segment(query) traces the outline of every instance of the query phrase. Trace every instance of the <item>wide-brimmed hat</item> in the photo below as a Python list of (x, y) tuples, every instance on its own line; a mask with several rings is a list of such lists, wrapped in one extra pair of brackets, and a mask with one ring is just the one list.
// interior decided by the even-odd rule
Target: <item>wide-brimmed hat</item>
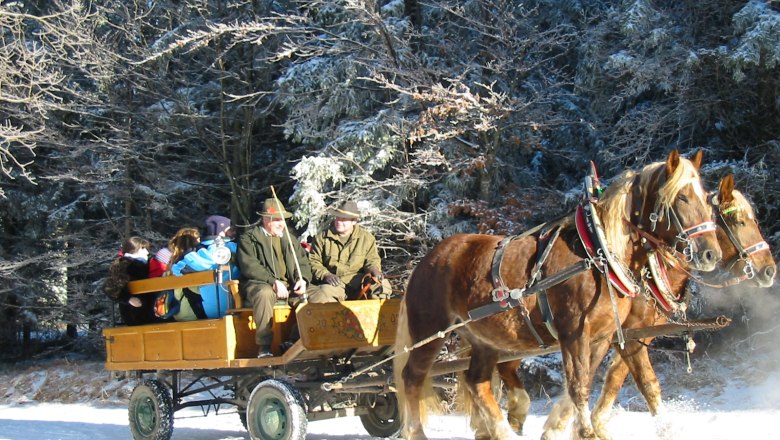
[(289, 218), (293, 215), (287, 211), (279, 200), (274, 198), (269, 198), (264, 200), (262, 211), (258, 212), (258, 214), (264, 217), (269, 217), (275, 219)]
[(328, 214), (332, 215), (336, 217), (344, 218), (349, 219), (360, 219), (360, 212), (358, 208), (357, 203), (353, 201), (344, 201), (328, 209)]
[(226, 217), (216, 215), (212, 215), (207, 218), (205, 222), (206, 236), (217, 236), (221, 233), (226, 232), (231, 226), (231, 220)]

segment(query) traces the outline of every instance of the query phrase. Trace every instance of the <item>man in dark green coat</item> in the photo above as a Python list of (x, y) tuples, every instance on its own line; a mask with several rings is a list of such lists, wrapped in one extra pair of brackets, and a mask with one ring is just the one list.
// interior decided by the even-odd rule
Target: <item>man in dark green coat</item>
[(271, 198), (264, 200), (263, 211), (258, 213), (261, 217), (261, 224), (247, 231), (240, 237), (237, 254), (241, 277), (241, 285), (246, 298), (252, 305), (256, 327), (256, 342), (260, 348), (258, 357), (272, 356), (271, 352), (273, 308), (277, 300), (298, 301), (304, 296), (315, 295), (318, 289), (309, 285), (312, 278), (310, 263), (304, 250), (300, 244), (298, 238), (291, 235), (285, 225), (285, 219), (293, 216), (284, 207), (278, 199)]
[(310, 302), (324, 302), (341, 301), (345, 299), (359, 299), (365, 282), (372, 284), (371, 290), (366, 292), (368, 296), (375, 296), (381, 293), (388, 295), (392, 292), (390, 284), (383, 276), (376, 240), (372, 233), (357, 224), (361, 214), (355, 201), (345, 201), (327, 212), (334, 217), (330, 227), (315, 236), (310, 257), (312, 271), (320, 291)]

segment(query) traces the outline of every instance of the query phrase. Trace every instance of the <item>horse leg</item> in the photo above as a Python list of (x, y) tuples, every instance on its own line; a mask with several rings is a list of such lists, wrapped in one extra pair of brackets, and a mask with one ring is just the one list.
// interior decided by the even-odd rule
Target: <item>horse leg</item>
[[(544, 425), (542, 439), (545, 440), (552, 440), (558, 437), (565, 431), (575, 412), (575, 408), (570, 396), (567, 392), (555, 403)], [(597, 365), (601, 361), (596, 361), (597, 358), (603, 358), (603, 353), (610, 347), (606, 343), (606, 349), (599, 344), (595, 350), (591, 346), (591, 365)], [(594, 424), (595, 432), (602, 438), (609, 438), (604, 429), (599, 430), (596, 426), (596, 411), (590, 416)], [(626, 368), (626, 373), (620, 379), (620, 384), (624, 380), (628, 370)], [(591, 380), (595, 374), (596, 368), (592, 368)], [(602, 391), (602, 399), (603, 399), (605, 391)], [(618, 383), (617, 390), (621, 387)], [(608, 373), (608, 378), (611, 377)], [(605, 383), (605, 390), (607, 386)]]
[[(639, 390), (645, 398), (647, 402), (649, 410), (652, 415), (658, 415), (662, 408), (661, 387), (650, 361), (648, 349), (642, 342), (634, 341), (634, 346), (630, 351), (628, 347), (620, 352), (626, 361), (629, 369)], [(645, 344), (649, 344), (650, 340), (646, 340)]]
[(408, 360), (402, 371), (402, 377), (406, 419), (405, 424), (406, 438), (410, 440), (427, 440), (422, 424), (425, 420), (427, 411), (425, 407), (426, 401), (432, 397), (432, 390), (428, 373), (443, 344), (443, 340), (439, 339), (431, 342), (410, 352)]
[(588, 404), (591, 385), (597, 368), (609, 349), (611, 342), (607, 339), (589, 344), (579, 338), (567, 346), (567, 350), (562, 350), (564, 365), (564, 369), (567, 379), (567, 388), (574, 407), (576, 416), (573, 434), (574, 438), (581, 438), (585, 439), (598, 438), (608, 439), (609, 437), (603, 429), (598, 436), (592, 424), (592, 420)]
[[(629, 372), (629, 368), (625, 358), (620, 350), (615, 349), (619, 352), (612, 360), (608, 368), (600, 396), (595, 406), (591, 417), (594, 428), (599, 435), (604, 436), (606, 420), (606, 415), (613, 405), (622, 386)], [(632, 344), (634, 341), (627, 341), (627, 345)]]
[(492, 391), (492, 375), (498, 359), (498, 352), (491, 348), (479, 345), (475, 345), (472, 340), (472, 348), (470, 364), (465, 376), (465, 385), (468, 390), (474, 410), (472, 417), (473, 425), (476, 429), (475, 440), (508, 440), (516, 438), (508, 422), (504, 419), (500, 408)]
[[(561, 434), (565, 431), (574, 414), (575, 409), (572, 401), (568, 393), (564, 393), (553, 406), (545, 422), (543, 429), (542, 440), (551, 440), (559, 438)], [(568, 387), (565, 383), (563, 387)]]
[(517, 372), (520, 364), (520, 360), (516, 360), (503, 363), (497, 365), (498, 372), (507, 389), (507, 416), (508, 422), (513, 431), (522, 436), (523, 426), (527, 417), (530, 405), (530, 399), (522, 381)]

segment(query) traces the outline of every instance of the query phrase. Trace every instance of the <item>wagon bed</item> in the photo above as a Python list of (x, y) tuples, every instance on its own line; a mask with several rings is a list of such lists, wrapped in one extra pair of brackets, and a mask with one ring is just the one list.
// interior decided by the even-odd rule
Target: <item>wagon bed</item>
[[(390, 387), (389, 362), (347, 386), (331, 392), (322, 391), (330, 384), (343, 384), (357, 371), (388, 358), (393, 343), (401, 299), (379, 299), (320, 304), (303, 303), (294, 310), (284, 303), (274, 306), (272, 357), (258, 358), (252, 309), (242, 307), (237, 281), (224, 278), (228, 271), (225, 267), (212, 271), (197, 272), (179, 277), (164, 277), (130, 282), (129, 287), (131, 294), (151, 294), (162, 290), (222, 283), (231, 292), (232, 303), (225, 316), (215, 319), (105, 328), (106, 370), (133, 372), (140, 381), (131, 396), (129, 404), (130, 429), (134, 439), (169, 440), (172, 434), (175, 411), (198, 405), (206, 413), (223, 411), (226, 407), (237, 412), (252, 438), (304, 439), (307, 421), (358, 415), (370, 434), (380, 437), (395, 435), (400, 429), (397, 404)], [(296, 325), (301, 337), (284, 351), (282, 343)]]

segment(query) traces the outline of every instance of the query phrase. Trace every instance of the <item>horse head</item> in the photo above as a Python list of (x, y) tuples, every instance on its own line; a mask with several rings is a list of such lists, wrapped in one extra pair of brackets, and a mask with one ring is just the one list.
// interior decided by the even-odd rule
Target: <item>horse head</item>
[(716, 226), (712, 214), (712, 208), (708, 202), (699, 174), (703, 152), (699, 151), (689, 160), (681, 157), (679, 151), (673, 150), (663, 163), (658, 162), (647, 166), (639, 176), (639, 184), (643, 191), (639, 208), (633, 211), (635, 215), (632, 221), (641, 229), (655, 237), (657, 241), (667, 244), (674, 255), (681, 255), (678, 259), (683, 260), (690, 268), (706, 272), (714, 270), (722, 255), (716, 234)]
[(717, 232), (723, 255), (723, 268), (727, 271), (727, 275), (738, 282), (746, 280), (757, 287), (772, 287), (776, 273), (776, 265), (769, 246), (764, 239), (758, 225), (752, 205), (742, 193), (734, 189), (734, 178), (730, 173), (721, 180), (718, 193), (712, 196), (710, 200), (714, 208), (717, 223), (719, 227)]

